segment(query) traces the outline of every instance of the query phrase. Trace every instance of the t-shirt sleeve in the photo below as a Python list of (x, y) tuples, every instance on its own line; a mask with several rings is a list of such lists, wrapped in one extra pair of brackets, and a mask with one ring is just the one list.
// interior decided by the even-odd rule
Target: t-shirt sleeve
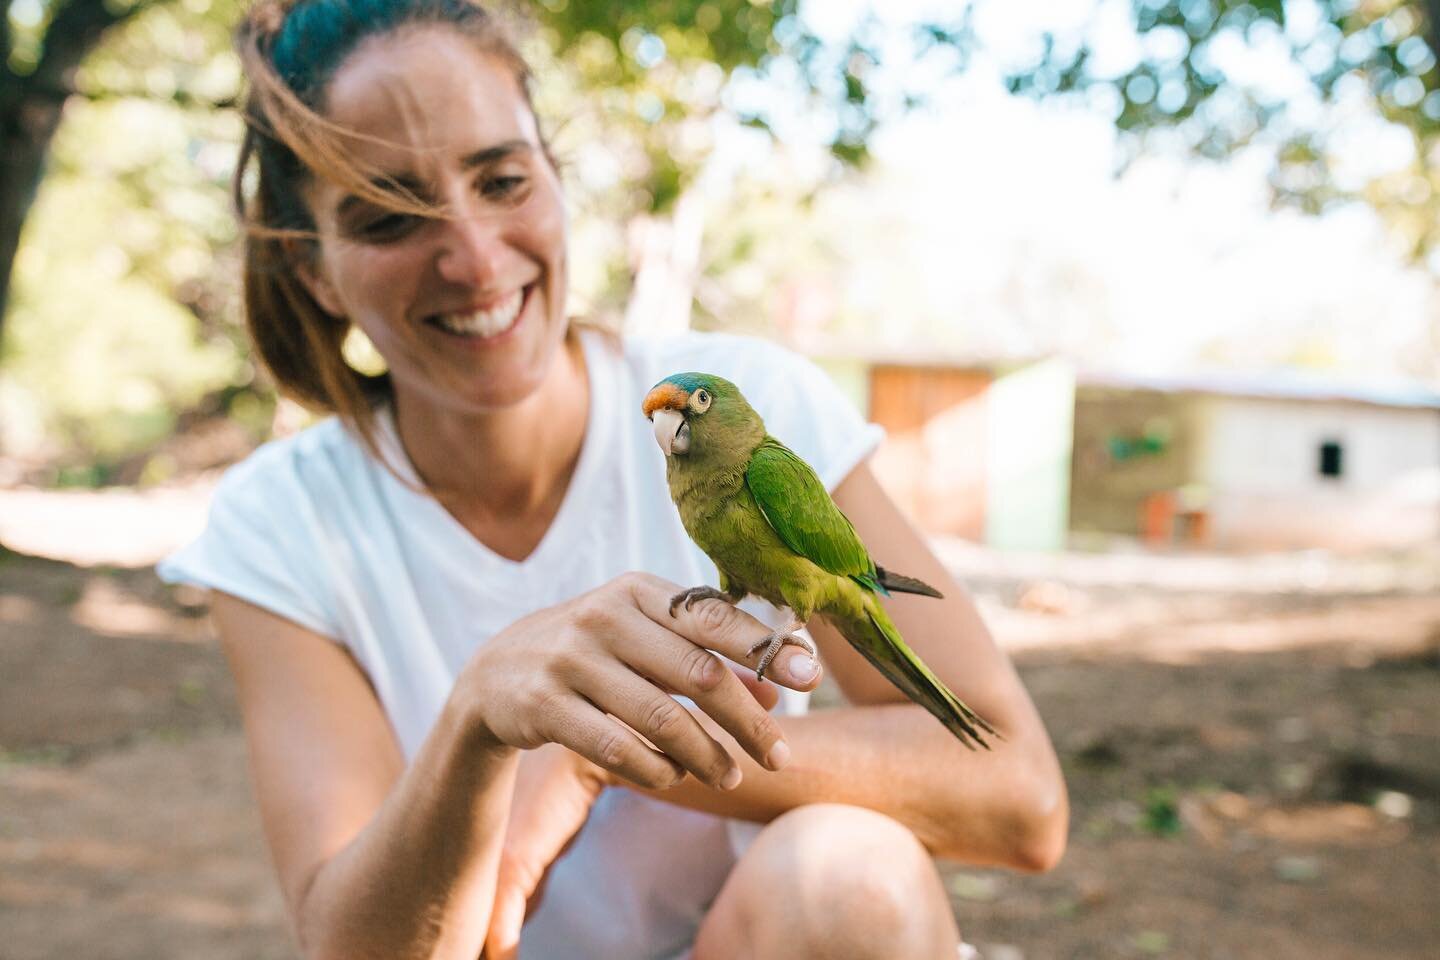
[(828, 491), (832, 491), (879, 447), (885, 436), (884, 428), (866, 421), (854, 401), (829, 374), (808, 359), (770, 342), (748, 340), (753, 364), (744, 372), (746, 384), (742, 389), (765, 420), (768, 432), (794, 451), (812, 466)]
[(256, 455), (226, 472), (213, 496), (205, 529), (198, 538), (159, 562), (157, 572), (166, 583), (187, 583), (229, 593), (326, 636), (339, 636), (322, 558), (323, 538), (311, 501), (283, 456)]

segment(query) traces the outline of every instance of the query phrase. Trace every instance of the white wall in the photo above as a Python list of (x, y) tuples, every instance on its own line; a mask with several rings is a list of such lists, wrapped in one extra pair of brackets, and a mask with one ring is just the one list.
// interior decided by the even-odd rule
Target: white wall
[[(1440, 410), (1374, 407), (1357, 403), (1209, 397), (1200, 401), (1197, 480), (1207, 488), (1214, 541), (1219, 546), (1270, 548), (1319, 547), (1354, 549), (1400, 545), (1440, 537)], [(1338, 478), (1322, 477), (1319, 471), (1319, 447), (1332, 439), (1343, 447), (1342, 475)]]

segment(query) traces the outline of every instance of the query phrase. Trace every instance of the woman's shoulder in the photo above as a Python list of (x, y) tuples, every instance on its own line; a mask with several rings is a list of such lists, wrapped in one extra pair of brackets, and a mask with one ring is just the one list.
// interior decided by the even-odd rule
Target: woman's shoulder
[(289, 497), (302, 494), (309, 488), (321, 486), (352, 473), (364, 456), (360, 443), (338, 418), (331, 416), (288, 436), (269, 440), (226, 470), (217, 489), (217, 496), (252, 498), (265, 503), (273, 497)]

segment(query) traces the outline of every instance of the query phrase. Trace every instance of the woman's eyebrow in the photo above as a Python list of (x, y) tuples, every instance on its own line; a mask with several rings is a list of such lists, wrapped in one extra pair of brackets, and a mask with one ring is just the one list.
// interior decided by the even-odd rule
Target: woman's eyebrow
[[(460, 163), (463, 168), (469, 170), (495, 163), (517, 153), (533, 151), (534, 145), (523, 139), (511, 139), (462, 157)], [(379, 190), (388, 193), (423, 198), (424, 187), (420, 180), (409, 174), (399, 173), (378, 175), (368, 179), (369, 184)], [(360, 196), (348, 194), (337, 205), (337, 214), (342, 216), (357, 206), (369, 202)]]
[(462, 158), (461, 163), (464, 168), (471, 169), (496, 162), (518, 152), (527, 152), (533, 149), (533, 145), (529, 141), (522, 139), (511, 139), (475, 152)]

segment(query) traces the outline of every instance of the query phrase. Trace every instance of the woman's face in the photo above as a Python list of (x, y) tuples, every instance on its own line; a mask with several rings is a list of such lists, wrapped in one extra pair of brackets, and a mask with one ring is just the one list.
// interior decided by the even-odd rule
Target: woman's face
[(386, 359), (398, 396), (460, 412), (481, 412), (513, 404), (531, 393), (545, 378), (565, 331), (566, 225), (559, 179), (543, 151), (535, 120), (511, 70), (448, 27), (423, 27), (365, 41), (337, 71), (327, 92), (326, 117), (360, 136), (346, 143), (353, 156), (452, 214), (445, 220), (398, 214), (361, 199), (319, 177), (306, 190), (320, 236), (318, 259), (307, 273), (307, 284), (324, 310), (358, 324)]

